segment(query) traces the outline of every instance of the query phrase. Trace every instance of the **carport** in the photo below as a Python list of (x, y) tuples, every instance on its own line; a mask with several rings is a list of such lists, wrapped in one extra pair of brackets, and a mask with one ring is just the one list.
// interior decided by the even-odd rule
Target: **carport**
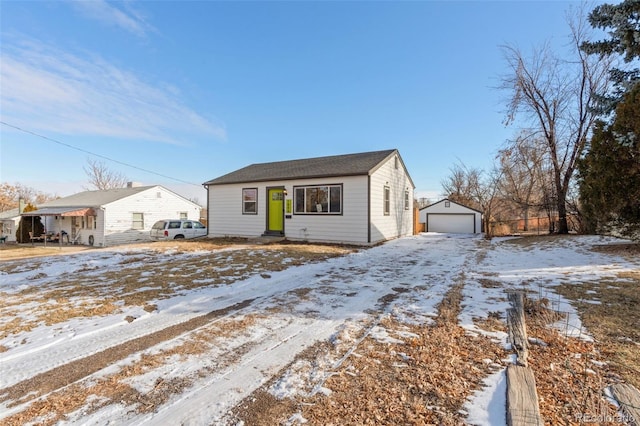
[(452, 233), (468, 233), (473, 234), (482, 232), (482, 213), (479, 211), (447, 199), (438, 202), (420, 209), (420, 222), (425, 224), (425, 231), (429, 232)]
[[(32, 230), (33, 228), (33, 218), (37, 216), (45, 218), (48, 217), (55, 217), (57, 221), (57, 238), (49, 238), (51, 233), (44, 220), (45, 227), (43, 236), (38, 236), (43, 239), (45, 246), (48, 240), (50, 241), (54, 239), (61, 245), (63, 241), (63, 236), (65, 232), (67, 236), (67, 242), (74, 242), (76, 235), (76, 230), (74, 226), (71, 226), (70, 229), (63, 229), (62, 224), (62, 217), (74, 217), (94, 216), (95, 214), (93, 208), (88, 207), (84, 208), (72, 207), (49, 207), (22, 213), (23, 217), (32, 217)], [(31, 242), (33, 243), (33, 238)]]

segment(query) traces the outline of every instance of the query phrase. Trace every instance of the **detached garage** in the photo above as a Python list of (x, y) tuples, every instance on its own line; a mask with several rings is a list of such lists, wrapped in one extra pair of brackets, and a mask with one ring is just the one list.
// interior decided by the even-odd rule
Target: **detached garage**
[(425, 224), (425, 231), (430, 232), (453, 233), (482, 233), (482, 213), (479, 211), (449, 200), (445, 199), (420, 209), (420, 222)]

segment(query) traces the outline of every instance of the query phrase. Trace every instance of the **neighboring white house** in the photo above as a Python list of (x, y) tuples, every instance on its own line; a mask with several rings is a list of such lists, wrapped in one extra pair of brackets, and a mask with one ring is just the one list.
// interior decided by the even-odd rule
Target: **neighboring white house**
[(419, 218), (420, 223), (425, 223), (425, 231), (430, 232), (453, 233), (482, 233), (482, 213), (479, 211), (447, 199), (445, 199), (420, 209)]
[(199, 220), (201, 207), (195, 203), (161, 186), (143, 186), (137, 187), (130, 184), (127, 188), (105, 190), (87, 191), (54, 200), (38, 206), (38, 210), (22, 214), (23, 217), (36, 216), (42, 217), (46, 233), (50, 235), (63, 235), (62, 241), (67, 242), (104, 247), (133, 242), (150, 240), (149, 231), (155, 222), (162, 219), (182, 218)]
[(18, 208), (8, 210), (0, 213), (0, 238), (4, 242), (16, 242), (16, 233), (19, 223), (21, 217)]
[(297, 240), (367, 245), (413, 234), (413, 194), (415, 188), (397, 149), (381, 151), (257, 164), (251, 165), (204, 183), (208, 191), (208, 230), (211, 237), (229, 236), (254, 237), (265, 235), (282, 236), (292, 240)]

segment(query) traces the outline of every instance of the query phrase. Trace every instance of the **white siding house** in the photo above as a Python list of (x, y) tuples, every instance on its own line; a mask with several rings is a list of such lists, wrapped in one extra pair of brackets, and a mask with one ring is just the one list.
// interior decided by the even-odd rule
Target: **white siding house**
[(157, 220), (182, 218), (199, 220), (201, 207), (164, 187), (156, 186), (131, 187), (107, 190), (86, 191), (40, 205), (38, 210), (23, 214), (23, 216), (42, 216), (46, 233), (56, 235), (62, 233), (64, 242), (104, 247), (133, 242), (149, 241), (149, 231)]
[(21, 218), (18, 207), (14, 209), (8, 210), (0, 213), (0, 238), (2, 242), (16, 242), (16, 232), (18, 228), (19, 222)]
[(425, 231), (430, 232), (455, 233), (482, 233), (482, 213), (479, 211), (447, 199), (445, 199), (420, 209), (419, 216), (420, 223), (425, 223)]
[(210, 237), (235, 236), (252, 238), (263, 235), (281, 236), (293, 240), (368, 245), (395, 238), (411, 235), (413, 231), (413, 199), (414, 185), (406, 169), (398, 151), (394, 150), (381, 151), (269, 163), (254, 164), (209, 181), (204, 184), (208, 191), (208, 231)]

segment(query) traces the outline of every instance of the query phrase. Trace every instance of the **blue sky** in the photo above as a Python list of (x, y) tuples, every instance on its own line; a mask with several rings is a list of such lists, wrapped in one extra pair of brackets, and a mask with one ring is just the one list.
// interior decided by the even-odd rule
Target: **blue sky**
[(496, 89), (507, 68), (499, 46), (511, 43), (526, 52), (548, 41), (560, 48), (567, 42), (566, 11), (578, 2), (550, 1), (440, 1), (373, 2), (303, 1), (271, 2), (163, 1), (92, 2), (1, 1), (0, 118), (12, 126), (0, 125), (0, 181), (20, 183), (64, 197), (88, 186), (85, 171), (88, 154), (16, 129), (11, 125), (136, 167), (105, 161), (108, 167), (139, 183), (164, 185), (202, 203), (207, 199), (201, 183), (249, 164), (274, 161), (398, 148), (416, 185), (416, 196), (439, 199), (442, 181), (457, 162), (487, 170), (499, 148), (517, 129), (503, 126), (506, 93)]

